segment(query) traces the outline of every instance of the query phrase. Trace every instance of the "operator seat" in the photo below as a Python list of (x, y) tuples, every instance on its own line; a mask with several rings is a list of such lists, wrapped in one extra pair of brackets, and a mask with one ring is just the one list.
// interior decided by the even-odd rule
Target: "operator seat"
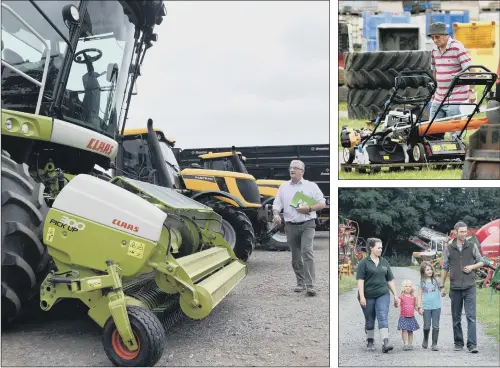
[[(6, 62), (12, 65), (25, 63), (24, 62), (24, 60), (20, 55), (13, 51), (7, 48), (4, 49), (4, 43), (2, 39), (1, 44), (1, 49), (3, 53), (3, 55), (2, 59)], [(3, 75), (4, 66), (1, 67), (2, 77)]]

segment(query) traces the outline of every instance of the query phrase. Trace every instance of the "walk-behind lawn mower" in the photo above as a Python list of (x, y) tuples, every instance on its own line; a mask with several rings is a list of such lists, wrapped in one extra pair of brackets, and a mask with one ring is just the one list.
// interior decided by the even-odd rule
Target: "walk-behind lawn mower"
[[(424, 112), (436, 90), (436, 83), (429, 71), (401, 71), (395, 79), (395, 87), (391, 89), (391, 94), (385, 105), (385, 109), (375, 120), (373, 129), (366, 128), (358, 130), (354, 130), (344, 126), (341, 131), (341, 143), (344, 148), (343, 153), (344, 164), (340, 164), (343, 171), (350, 172), (353, 168), (360, 172), (368, 172), (373, 173), (380, 172), (383, 167), (389, 167), (389, 171), (398, 171), (402, 168), (410, 167), (414, 168), (435, 166), (441, 169), (451, 166), (462, 166), (465, 158), (466, 150), (466, 143), (461, 139), (465, 129), (476, 129), (488, 122), (487, 118), (471, 119), (479, 110), (480, 106), (496, 81), (497, 75), (482, 66), (471, 66), (453, 79), (445, 96), (438, 108), (436, 114), (446, 105), (471, 105), (475, 107), (473, 112), (465, 120), (460, 120), (461, 115), (439, 119), (432, 116), (430, 121), (423, 121)], [(462, 85), (485, 85), (481, 98), (476, 103), (445, 103), (455, 87)], [(425, 78), (428, 82), (424, 92), (413, 97), (407, 97), (397, 92), (406, 87), (412, 78)], [(450, 139), (445, 139), (445, 133), (461, 131)], [(468, 72), (472, 68), (485, 70), (478, 72)], [(391, 110), (394, 104), (404, 107)]]

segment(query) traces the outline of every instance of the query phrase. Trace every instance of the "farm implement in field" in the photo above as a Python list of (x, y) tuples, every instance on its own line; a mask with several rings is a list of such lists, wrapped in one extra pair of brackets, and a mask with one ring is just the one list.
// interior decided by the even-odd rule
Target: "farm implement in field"
[(359, 224), (355, 221), (339, 216), (338, 235), (338, 255), (339, 259), (338, 268), (339, 266), (338, 274), (339, 280), (342, 275), (352, 275), (358, 260), (362, 258), (364, 254), (360, 246), (359, 229)]
[[(382, 168), (389, 168), (389, 171), (400, 171), (404, 169), (415, 169), (434, 168), (441, 169), (462, 167), (466, 156), (467, 144), (461, 139), (465, 130), (478, 129), (485, 124), (491, 124), (487, 118), (472, 118), (480, 111), (479, 107), (489, 93), (497, 78), (496, 74), (481, 66), (473, 66), (454, 77), (444, 98), (430, 121), (423, 121), (424, 112), (436, 90), (436, 83), (432, 75), (427, 71), (401, 71), (396, 78), (395, 85), (382, 113), (377, 117), (372, 128), (354, 130), (346, 126), (342, 127), (340, 136), (343, 149), (343, 162), (340, 169), (347, 172), (354, 170), (362, 173), (366, 172), (375, 173), (380, 172)], [(455, 87), (462, 85), (485, 85), (483, 92), (477, 103), (445, 103)], [(399, 90), (406, 87), (411, 78), (428, 79), (426, 91), (414, 97), (408, 97), (398, 94)], [(472, 105), (475, 109), (469, 114), (436, 119), (437, 115), (445, 105)], [(390, 110), (393, 104), (406, 106), (401, 109)], [(481, 72), (469, 72), (470, 68), (481, 69)], [(452, 133), (450, 138), (445, 138), (445, 133)], [(467, 119), (458, 119), (465, 115)]]

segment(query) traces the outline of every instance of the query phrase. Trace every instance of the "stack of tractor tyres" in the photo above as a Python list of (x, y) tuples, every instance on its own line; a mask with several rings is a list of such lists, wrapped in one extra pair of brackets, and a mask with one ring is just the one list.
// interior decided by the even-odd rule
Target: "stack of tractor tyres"
[(50, 257), (42, 241), (44, 220), (49, 210), (43, 197), (44, 189), (43, 184), (35, 182), (31, 177), (26, 164), (19, 164), (11, 159), (7, 151), (2, 151), (1, 162), (2, 212), (2, 235), (1, 246), (2, 268), (2, 322), (11, 322), (20, 315), (27, 303), (39, 294), (40, 284), (48, 273)]
[[(345, 84), (349, 88), (348, 101), (348, 117), (356, 119), (375, 119), (378, 113), (383, 111), (385, 102), (389, 96), (390, 89), (395, 86), (396, 77), (400, 71), (409, 71), (426, 70), (430, 72), (431, 58), (430, 51), (417, 50), (419, 51), (385, 51), (375, 52), (345, 53), (344, 78)], [(398, 95), (402, 95), (403, 88), (406, 96), (413, 96), (417, 94), (426, 93), (423, 89), (430, 80), (425, 76), (400, 79)]]

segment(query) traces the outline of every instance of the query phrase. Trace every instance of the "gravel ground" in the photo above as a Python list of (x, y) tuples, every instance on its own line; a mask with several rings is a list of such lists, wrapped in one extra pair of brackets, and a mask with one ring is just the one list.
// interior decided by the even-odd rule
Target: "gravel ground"
[[(293, 292), (295, 279), (291, 266), (291, 252), (269, 252), (256, 250), (249, 261), (249, 274), (214, 310), (206, 319), (199, 321), (184, 320), (167, 332), (167, 347), (157, 366), (329, 366), (329, 239), (327, 232), (317, 234), (315, 243), (316, 275), (319, 292), (313, 299)], [(73, 300), (56, 305), (51, 312), (34, 311), (29, 321), (23, 321), (10, 330), (2, 331), (2, 366), (109, 366), (110, 362), (103, 351), (100, 328), (86, 315), (85, 308), (79, 307)]]
[[(384, 355), (381, 351), (381, 341), (377, 330), (375, 336), (375, 344), (378, 351), (370, 353), (366, 351), (366, 341), (364, 331), (364, 320), (361, 308), (357, 299), (357, 290), (339, 296), (340, 309), (339, 314), (339, 366), (362, 366), (366, 367), (381, 366), (430, 366), (439, 367), (466, 366), (471, 367), (500, 366), (500, 350), (499, 343), (492, 337), (486, 335), (485, 330), (480, 323), (477, 327), (478, 353), (473, 355), (465, 349), (460, 352), (454, 352), (453, 335), (450, 301), (448, 295), (442, 299), (442, 307), (440, 325), (440, 332), (438, 344), (440, 350), (436, 352), (430, 350), (430, 343), (428, 349), (424, 350), (421, 346), (423, 338), (423, 317), (417, 314), (417, 320), (421, 329), (414, 332), (413, 344), (415, 349), (411, 351), (402, 351), (403, 344), (400, 331), (397, 330), (397, 323), (399, 312), (392, 304), (393, 300), (391, 295), (391, 308), (389, 314), (389, 338), (395, 349)], [(392, 268), (396, 278), (396, 285), (399, 293), (401, 289), (400, 285), (403, 279), (410, 279), (415, 284), (419, 279), (418, 271), (407, 268)], [(465, 315), (463, 314), (462, 327), (465, 339), (467, 331)]]

